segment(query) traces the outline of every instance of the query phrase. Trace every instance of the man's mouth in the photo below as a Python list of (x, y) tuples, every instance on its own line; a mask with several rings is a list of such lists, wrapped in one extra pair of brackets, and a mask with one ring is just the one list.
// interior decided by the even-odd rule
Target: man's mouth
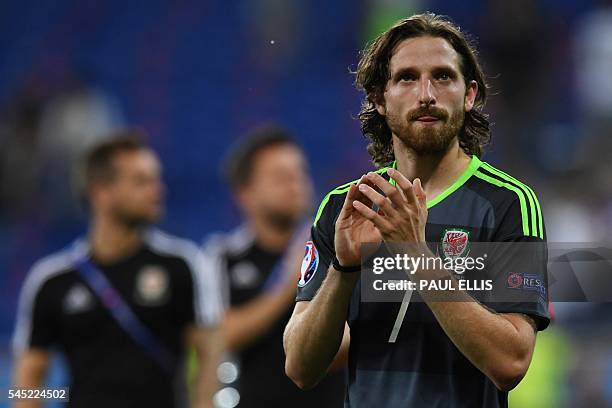
[(427, 116), (421, 116), (416, 119), (418, 121), (424, 123), (434, 123), (438, 121), (439, 121), (439, 119), (438, 117), (426, 115)]

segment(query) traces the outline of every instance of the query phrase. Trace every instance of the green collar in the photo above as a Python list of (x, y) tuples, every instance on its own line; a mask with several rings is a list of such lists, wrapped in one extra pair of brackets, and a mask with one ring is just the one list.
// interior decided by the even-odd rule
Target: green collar
[[(466, 183), (468, 179), (472, 176), (482, 163), (478, 157), (473, 154), (470, 163), (462, 175), (450, 186), (436, 197), (426, 202), (428, 209), (434, 206), (442, 201)], [(397, 161), (393, 161), (391, 168), (396, 169)], [(390, 179), (390, 183), (395, 186), (395, 180)]]

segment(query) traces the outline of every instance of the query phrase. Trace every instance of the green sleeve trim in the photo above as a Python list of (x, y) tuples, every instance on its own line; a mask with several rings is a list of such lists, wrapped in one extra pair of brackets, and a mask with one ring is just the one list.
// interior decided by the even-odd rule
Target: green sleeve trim
[(508, 189), (516, 193), (519, 199), (521, 211), (522, 225), (523, 233), (526, 237), (530, 235), (529, 230), (529, 224), (525, 193), (514, 185), (504, 182), (477, 171), (474, 175), (479, 178), (491, 184)]
[(485, 168), (492, 173), (517, 185), (524, 190), (529, 200), (532, 219), (532, 231), (534, 231), (534, 236), (543, 239), (543, 219), (540, 204), (533, 190), (527, 185), (506, 173), (494, 167), (487, 163), (483, 163), (483, 168)]
[(313, 225), (316, 227), (317, 223), (320, 218), (322, 214), (324, 209), (329, 201), (330, 197), (337, 194), (342, 194), (348, 191), (350, 187), (350, 184), (355, 182), (359, 180), (357, 180), (350, 183), (345, 187), (344, 185), (337, 188), (331, 191), (325, 196), (320, 205), (317, 211)]

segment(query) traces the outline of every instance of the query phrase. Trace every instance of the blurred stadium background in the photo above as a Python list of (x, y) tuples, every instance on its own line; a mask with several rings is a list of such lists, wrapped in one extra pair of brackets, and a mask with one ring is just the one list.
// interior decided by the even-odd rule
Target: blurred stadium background
[[(76, 157), (111, 130), (125, 125), (143, 127), (163, 161), (168, 188), (167, 213), (162, 228), (198, 241), (211, 232), (235, 227), (239, 216), (219, 175), (219, 164), (229, 145), (254, 126), (274, 122), (292, 131), (307, 151), (319, 198), (329, 189), (364, 172), (370, 166), (356, 117), (361, 96), (354, 88), (349, 70), (356, 66), (358, 51), (374, 36), (400, 17), (427, 10), (448, 15), (476, 37), (493, 92), (487, 110), (494, 120), (493, 142), (484, 158), (528, 182), (537, 191), (544, 208), (549, 241), (599, 241), (610, 238), (612, 218), (612, 2), (589, 0), (420, 0), (269, 0), (160, 2), (2, 0), (0, 10), (0, 388), (8, 386), (10, 373), (9, 339), (13, 328), (18, 291), (29, 266), (38, 258), (62, 247), (84, 231), (86, 217), (73, 196), (71, 172)], [(612, 406), (612, 314), (608, 305), (555, 304), (557, 322), (540, 336), (534, 364), (526, 380), (511, 396), (512, 407)], [(51, 381), (60, 385), (64, 375), (59, 364)]]

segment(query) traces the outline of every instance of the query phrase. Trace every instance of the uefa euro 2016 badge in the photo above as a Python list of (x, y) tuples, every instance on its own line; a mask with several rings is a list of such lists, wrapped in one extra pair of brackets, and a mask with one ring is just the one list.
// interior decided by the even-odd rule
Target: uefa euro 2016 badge
[(230, 271), (230, 276), (231, 286), (236, 289), (252, 289), (261, 284), (262, 278), (261, 273), (253, 263), (248, 261), (242, 261), (233, 266)]
[(459, 228), (453, 228), (451, 229), (446, 229), (443, 234), (441, 240), (442, 254), (443, 258), (458, 258), (467, 256), (469, 254), (470, 246), (469, 235), (470, 231)]
[(142, 268), (137, 275), (135, 289), (135, 299), (137, 303), (146, 306), (158, 306), (163, 304), (168, 300), (169, 294), (169, 278), (165, 269), (156, 265), (149, 265)]
[(315, 274), (318, 266), (319, 260), (319, 255), (317, 249), (312, 241), (307, 241), (305, 249), (305, 254), (302, 262), (300, 274), (300, 278), (298, 282), (298, 287), (303, 287), (310, 281), (311, 281)]
[(81, 313), (89, 310), (94, 306), (93, 296), (84, 284), (78, 283), (73, 285), (67, 293), (63, 301), (63, 309), (66, 314), (72, 314)]

